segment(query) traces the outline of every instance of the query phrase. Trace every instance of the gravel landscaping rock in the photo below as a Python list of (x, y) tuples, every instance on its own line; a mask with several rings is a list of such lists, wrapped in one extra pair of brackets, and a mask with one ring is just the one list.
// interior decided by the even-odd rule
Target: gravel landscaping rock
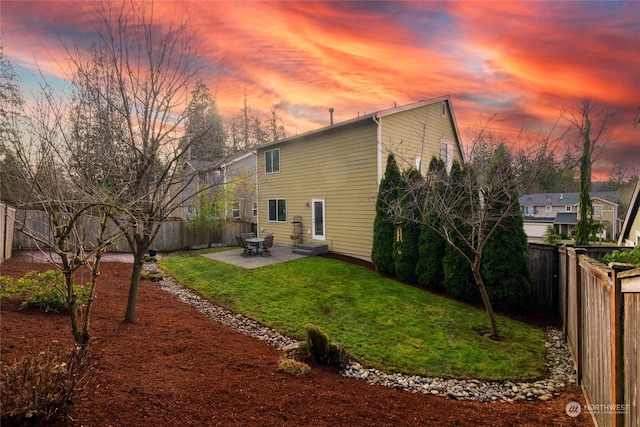
[[(511, 402), (518, 400), (535, 400), (548, 401), (562, 392), (567, 384), (576, 384), (576, 375), (572, 358), (561, 331), (555, 328), (548, 328), (545, 342), (548, 374), (547, 378), (533, 382), (491, 381), (436, 378), (413, 376), (396, 373), (389, 373), (365, 367), (356, 362), (350, 362), (342, 374), (348, 377), (359, 379), (372, 384), (426, 394), (445, 396), (452, 399), (486, 402), (504, 401)], [(242, 333), (255, 338), (283, 351), (295, 347), (297, 341), (242, 315), (234, 313), (224, 308), (217, 306), (194, 292), (184, 287), (168, 275), (164, 275), (163, 279), (158, 284), (163, 290), (172, 294), (185, 303), (197, 309), (207, 316)], [(159, 267), (154, 263), (146, 263), (144, 269), (150, 272), (159, 271)]]

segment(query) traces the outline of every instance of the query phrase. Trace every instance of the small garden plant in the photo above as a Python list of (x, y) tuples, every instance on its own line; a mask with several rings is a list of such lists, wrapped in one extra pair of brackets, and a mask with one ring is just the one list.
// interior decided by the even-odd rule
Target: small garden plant
[(63, 414), (65, 408), (73, 404), (75, 399), (84, 389), (89, 371), (89, 346), (76, 346), (70, 351), (66, 350), (57, 342), (52, 342), (42, 351), (36, 354), (32, 354), (19, 361), (9, 365), (3, 366), (0, 384), (0, 412), (2, 421), (21, 425), (28, 422), (36, 424), (54, 420)]
[[(1, 294), (4, 299), (18, 294), (22, 298), (21, 307), (26, 308), (35, 308), (41, 311), (57, 313), (68, 308), (68, 302), (66, 294), (66, 287), (63, 275), (59, 272), (54, 270), (49, 270), (44, 272), (30, 271), (21, 278), (15, 281), (11, 278), (7, 276), (0, 277)], [(78, 285), (74, 285), (74, 290), (78, 298), (77, 303), (81, 305), (86, 296), (83, 288)]]
[(621, 263), (632, 264), (636, 268), (640, 268), (640, 246), (636, 246), (632, 249), (626, 250), (616, 250), (611, 253), (604, 256), (602, 261), (606, 264), (614, 262), (617, 263)]

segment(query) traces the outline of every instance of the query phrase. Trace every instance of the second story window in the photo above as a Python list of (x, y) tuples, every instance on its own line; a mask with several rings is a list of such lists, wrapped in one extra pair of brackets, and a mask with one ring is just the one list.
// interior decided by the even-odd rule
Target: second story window
[(241, 207), (239, 202), (234, 202), (232, 206), (232, 217), (235, 219), (240, 219), (241, 217)]
[(269, 150), (265, 152), (265, 170), (266, 174), (280, 172), (279, 149), (272, 149), (274, 150)]
[(603, 214), (603, 206), (601, 205), (593, 205), (593, 216), (596, 217), (601, 217)]

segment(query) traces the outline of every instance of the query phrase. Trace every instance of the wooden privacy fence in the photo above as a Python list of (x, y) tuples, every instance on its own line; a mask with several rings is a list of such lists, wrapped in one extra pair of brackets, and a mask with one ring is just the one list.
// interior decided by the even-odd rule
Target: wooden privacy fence
[[(237, 221), (219, 221), (214, 224), (195, 224), (179, 219), (168, 219), (162, 223), (152, 246), (159, 251), (170, 251), (186, 249), (195, 246), (202, 246), (212, 244), (231, 246), (236, 246), (235, 235), (253, 231), (254, 224)], [(38, 211), (18, 210), (15, 215), (17, 228), (23, 225), (29, 232), (49, 242), (53, 241), (49, 220), (45, 213)], [(13, 234), (14, 228), (12, 224), (11, 229), (13, 236), (13, 247), (20, 249), (39, 249), (38, 245), (31, 236), (18, 230)], [(120, 252), (130, 252), (129, 245), (124, 237), (119, 237), (108, 249), (109, 251)], [(96, 235), (99, 226), (97, 221), (87, 218), (83, 226), (83, 235), (88, 236)], [(114, 234), (117, 230), (114, 224), (110, 224), (106, 234)]]
[(11, 257), (12, 253), (12, 246), (13, 240), (16, 209), (0, 202), (0, 243), (2, 246), (0, 249), (0, 263)]
[[(638, 419), (638, 368), (637, 355), (640, 309), (639, 299), (640, 285), (640, 269), (624, 273), (609, 267), (581, 253), (580, 249), (566, 247), (560, 250), (560, 300), (563, 305), (561, 312), (563, 317), (565, 335), (574, 359), (578, 380), (582, 387), (590, 410), (597, 426), (640, 426)], [(625, 282), (625, 292), (621, 291)]]

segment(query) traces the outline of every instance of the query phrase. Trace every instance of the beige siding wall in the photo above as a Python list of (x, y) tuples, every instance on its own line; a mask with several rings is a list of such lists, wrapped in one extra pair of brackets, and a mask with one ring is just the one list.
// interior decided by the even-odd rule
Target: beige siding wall
[[(312, 224), (311, 199), (325, 199), (326, 240), (320, 241), (328, 245), (330, 251), (348, 254), (366, 258), (370, 257), (372, 241), (372, 226), (375, 214), (375, 203), (377, 192), (376, 128), (372, 120), (347, 129), (341, 128), (336, 132), (313, 136), (302, 141), (298, 140), (269, 147), (269, 149), (280, 148), (280, 173), (265, 174), (265, 149), (258, 150), (259, 191), (258, 198), (259, 217), (258, 228), (259, 234), (274, 233), (276, 243), (292, 244), (289, 236), (293, 233), (293, 216), (302, 216), (303, 238), (305, 242), (311, 242)], [(268, 221), (268, 199), (287, 199), (287, 223), (280, 223)]]
[(461, 154), (457, 149), (457, 142), (449, 109), (442, 118), (440, 102), (387, 116), (382, 118), (383, 170), (389, 152), (394, 152), (399, 166), (403, 169), (416, 166), (415, 161), (416, 157), (421, 157), (422, 161), (421, 173), (425, 173), (433, 155), (440, 159), (441, 138), (453, 144), (453, 153), (456, 160), (461, 161)]
[[(326, 239), (316, 241), (327, 244), (330, 251), (370, 259), (378, 184), (377, 126), (373, 120), (361, 120), (350, 125), (284, 142), (258, 150), (258, 206), (259, 210), (258, 230), (260, 234), (274, 233), (276, 243), (291, 244), (294, 216), (301, 216), (304, 242), (312, 242), (312, 199), (324, 199), (325, 206)], [(449, 110), (442, 118), (440, 102), (435, 104), (387, 115), (381, 118), (382, 144), (381, 168), (383, 174), (389, 150), (393, 150), (402, 169), (409, 163), (415, 167), (415, 156), (421, 156), (423, 172), (427, 169), (432, 156), (440, 156), (440, 142), (442, 137), (453, 144), (454, 158), (461, 160)], [(268, 221), (268, 199), (287, 199), (287, 223), (280, 223)], [(265, 150), (280, 148), (280, 173), (265, 174)]]

